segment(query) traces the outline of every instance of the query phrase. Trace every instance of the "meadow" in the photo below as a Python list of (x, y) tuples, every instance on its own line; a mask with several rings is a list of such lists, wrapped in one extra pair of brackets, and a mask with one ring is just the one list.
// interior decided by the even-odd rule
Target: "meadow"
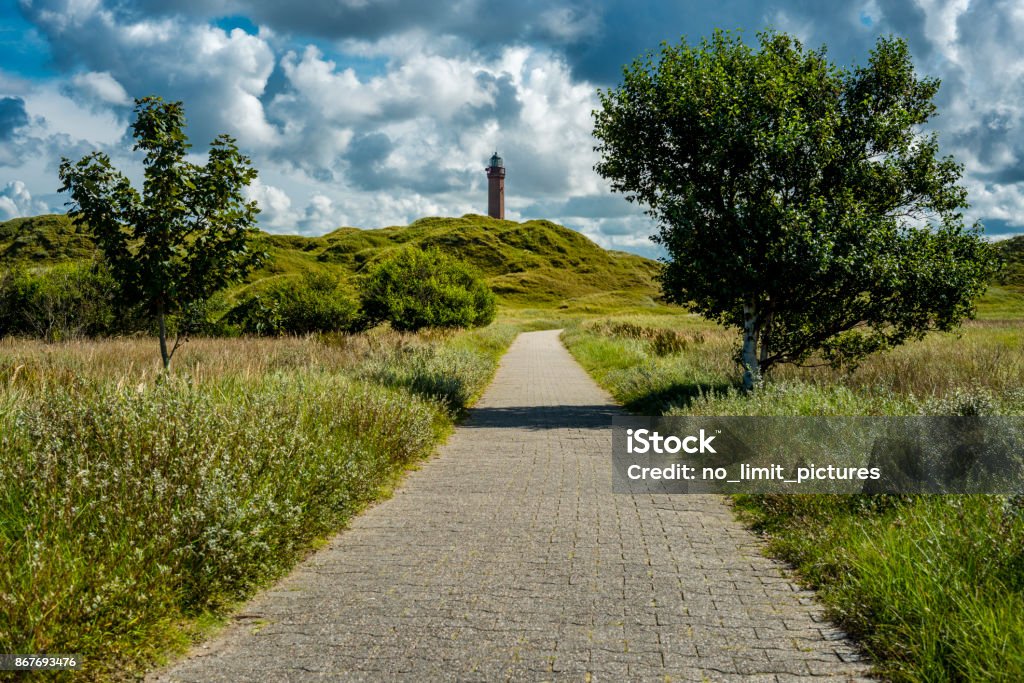
[[(885, 678), (896, 681), (1024, 681), (1024, 504), (1019, 496), (867, 496), (777, 495), (734, 497), (739, 516), (767, 540), (767, 552), (794, 565), (801, 581), (817, 590), (833, 619), (858, 640)], [(691, 315), (617, 315), (571, 324), (562, 337), (572, 353), (615, 398), (639, 414), (721, 415), (1024, 415), (1024, 299), (1018, 290), (995, 287), (980, 304), (978, 320), (968, 322), (958, 333), (933, 333), (921, 340), (869, 358), (856, 370), (781, 367), (753, 394), (742, 392), (735, 357), (739, 335)]]
[[(400, 334), (381, 328), (362, 334), (323, 334), (303, 337), (191, 339), (178, 353), (172, 374), (162, 375), (153, 338), (134, 336), (89, 340), (51, 334), (59, 343), (0, 338), (0, 652), (66, 652), (83, 656), (86, 680), (130, 679), (205, 636), (254, 591), (279, 577), (366, 506), (388, 495), (405, 471), (430, 454), (484, 388), (517, 331), (564, 327), (563, 340), (588, 371), (629, 409), (641, 414), (777, 415), (1024, 414), (1023, 238), (1010, 242), (1019, 258), (982, 301), (978, 317), (956, 334), (937, 334), (869, 359), (854, 371), (781, 367), (755, 394), (738, 389), (737, 334), (658, 301), (656, 262), (602, 249), (578, 233), (542, 220), (520, 223), (468, 216), (365, 231), (345, 227), (319, 238), (262, 234), (270, 259), (260, 271), (223, 293), (224, 310), (249, 292), (312, 273), (336, 278), (345, 290), (362, 269), (405, 244), (448, 250), (476, 266), (500, 298), (499, 322), (481, 330)], [(896, 680), (1024, 680), (1024, 508), (1018, 500), (995, 497), (893, 497), (761, 496), (736, 499), (737, 512), (768, 541), (768, 551), (791, 562), (888, 676)], [(0, 264), (43, 273), (57, 264), (88, 263), (97, 253), (88, 232), (56, 215), (0, 223)]]
[(429, 454), (487, 383), (516, 330), (505, 324), (480, 330), (407, 334), (378, 330), (363, 335), (268, 339), (195, 339), (184, 346), (175, 373), (162, 376), (151, 338), (133, 338), (51, 344), (28, 340), (0, 340), (0, 602), (0, 652), (59, 652), (80, 654), (86, 666), (75, 678), (116, 679), (137, 675), (217, 625), (234, 604), (277, 577), (365, 506), (387, 495), (403, 472)]
[[(369, 230), (342, 228), (319, 238), (260, 233), (252, 247), (268, 253), (265, 265), (211, 300), (209, 332), (227, 337), (191, 339), (179, 351), (170, 374), (161, 373), (155, 344), (145, 325), (127, 326), (109, 310), (93, 331), (82, 320), (106, 289), (88, 295), (78, 281), (104, 284), (87, 276), (99, 254), (90, 231), (59, 214), (0, 222), (0, 275), (10, 274), (5, 291), (16, 294), (40, 281), (39, 294), (22, 311), (34, 324), (16, 332), (49, 340), (0, 338), (0, 652), (76, 653), (86, 662), (86, 679), (130, 678), (203, 636), (259, 587), (270, 583), (367, 505), (387, 495), (404, 471), (431, 453), (489, 381), (501, 355), (518, 330), (550, 326), (569, 313), (653, 304), (655, 262), (629, 254), (605, 251), (579, 233), (543, 220), (518, 223), (477, 216), (420, 219), (411, 225)], [(541, 321), (535, 311), (506, 308), (505, 322), (481, 330), (400, 334), (382, 327), (365, 333), (247, 338), (221, 324), (229, 310), (245, 297), (312, 276), (336, 283), (342, 292), (351, 292), (359, 273), (405, 246), (441, 249), (471, 263), (507, 306), (540, 307), (551, 320)], [(0, 302), (0, 319), (15, 309)]]

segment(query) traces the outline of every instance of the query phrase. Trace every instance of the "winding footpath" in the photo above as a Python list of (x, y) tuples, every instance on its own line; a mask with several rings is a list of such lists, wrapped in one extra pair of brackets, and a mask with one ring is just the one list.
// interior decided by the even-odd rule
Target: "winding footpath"
[(793, 585), (779, 564), (761, 555), (761, 542), (736, 522), (723, 497), (692, 495), (631, 496), (611, 493), (611, 418), (620, 410), (564, 349), (555, 330), (521, 334), (502, 361), (492, 385), (437, 455), (408, 476), (393, 498), (371, 508), (276, 586), (256, 597), (216, 640), (194, 649), (188, 658), (148, 678), (154, 681), (445, 681), (720, 681), (861, 680), (869, 669), (843, 635), (826, 621), (812, 594)]

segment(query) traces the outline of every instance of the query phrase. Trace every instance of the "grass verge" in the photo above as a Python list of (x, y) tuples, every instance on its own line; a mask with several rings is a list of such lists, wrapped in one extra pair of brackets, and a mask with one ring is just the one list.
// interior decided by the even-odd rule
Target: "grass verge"
[(195, 340), (182, 350), (177, 375), (161, 378), (155, 369), (152, 340), (122, 340), (51, 345), (25, 341), (0, 341), (0, 653), (79, 653), (87, 668), (75, 678), (97, 679), (130, 678), (156, 663), (164, 651), (184, 648), (191, 632), (287, 570), (322, 537), (341, 528), (355, 512), (387, 493), (405, 467), (427, 455), (488, 381), (516, 330), (505, 325), (453, 334), (404, 335), (385, 333), (323, 339)]
[[(816, 589), (835, 620), (858, 639), (883, 676), (896, 681), (1024, 681), (1024, 510), (1019, 499), (996, 496), (877, 496), (778, 495), (736, 497), (737, 510), (749, 525), (768, 538), (768, 552), (792, 563), (802, 581)], [(571, 325), (562, 336), (571, 352), (605, 388), (632, 411), (647, 414), (748, 415), (805, 415), (1024, 414), (1024, 332), (1018, 319), (991, 319), (968, 325), (960, 335), (936, 335), (868, 360), (855, 373), (784, 368), (756, 394), (745, 395), (736, 387), (735, 334), (686, 315), (673, 317), (625, 316)]]

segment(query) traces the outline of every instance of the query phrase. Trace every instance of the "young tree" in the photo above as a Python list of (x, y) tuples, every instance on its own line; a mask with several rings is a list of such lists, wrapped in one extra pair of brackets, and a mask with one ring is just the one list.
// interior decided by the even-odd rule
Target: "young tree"
[(242, 191), (258, 174), (247, 157), (239, 153), (233, 138), (222, 134), (213, 141), (205, 166), (186, 161), (189, 145), (184, 131), (185, 119), (182, 102), (165, 102), (157, 96), (136, 100), (133, 150), (144, 152), (144, 187), (140, 196), (126, 177), (113, 167), (107, 154), (95, 152), (74, 163), (64, 157), (60, 166), (61, 190), (71, 193), (72, 219), (85, 222), (94, 234), (112, 273), (128, 302), (144, 304), (157, 320), (162, 363), (166, 370), (183, 338), (179, 328), (173, 347), (168, 350), (166, 317), (189, 309), (260, 263), (262, 255), (248, 249), (248, 239), (255, 233), (256, 203), (244, 199)]
[(663, 45), (659, 60), (650, 54), (625, 69), (622, 86), (599, 93), (603, 108), (593, 113), (601, 160), (594, 168), (631, 201), (643, 203), (660, 228), (654, 239), (669, 253), (661, 281), (666, 296), (715, 321), (742, 329), (740, 360), (748, 389), (776, 363), (804, 363), (814, 358), (836, 365), (853, 365), (867, 354), (923, 336), (928, 330), (949, 330), (969, 316), (998, 264), (978, 225), (965, 229), (966, 190), (958, 184), (962, 169), (951, 157), (939, 158), (936, 136), (922, 133), (919, 127), (932, 117), (939, 81), (916, 76), (905, 42), (881, 37), (865, 66), (842, 70), (828, 61), (824, 49), (810, 52), (787, 34), (759, 33), (759, 50), (750, 49), (734, 34), (718, 32), (698, 45)]

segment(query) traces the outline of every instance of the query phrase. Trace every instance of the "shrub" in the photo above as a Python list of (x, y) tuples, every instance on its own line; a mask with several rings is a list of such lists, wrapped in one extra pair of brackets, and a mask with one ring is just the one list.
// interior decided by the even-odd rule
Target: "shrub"
[(339, 281), (328, 275), (308, 272), (300, 279), (291, 278), (275, 284), (263, 292), (246, 298), (228, 313), (227, 322), (237, 325), (241, 333), (257, 335), (305, 334), (323, 332), (351, 331), (357, 327), (358, 315), (356, 303), (341, 289)]
[(129, 314), (118, 302), (118, 286), (104, 267), (95, 263), (70, 263), (58, 265), (41, 272), (35, 272), (24, 269), (7, 270), (0, 275), (0, 336), (13, 335), (33, 336), (52, 341), (89, 336), (98, 336), (129, 331), (137, 317)]
[[(199, 300), (192, 302), (178, 313), (167, 318), (168, 331), (172, 334), (186, 336), (221, 337), (231, 337), (238, 336), (239, 328), (229, 322), (228, 315), (233, 306), (223, 291), (217, 291), (206, 300)], [(156, 320), (149, 327), (155, 327)], [(156, 334), (155, 330), (149, 329), (151, 333)]]
[(437, 249), (419, 250), (406, 248), (397, 252), (393, 257), (375, 265), (360, 282), (360, 297), (365, 320), (369, 325), (389, 321), (394, 328), (403, 331), (412, 331), (427, 327), (449, 328), (485, 326), (494, 320), (496, 307), (494, 295), (476, 271), (466, 264), (447, 256)]

